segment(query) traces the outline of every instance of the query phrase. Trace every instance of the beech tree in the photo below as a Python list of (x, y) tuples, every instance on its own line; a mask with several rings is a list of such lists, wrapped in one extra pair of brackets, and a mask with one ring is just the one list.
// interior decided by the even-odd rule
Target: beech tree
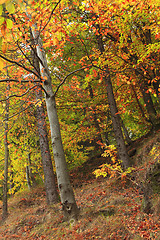
[(6, 98), (8, 98), (6, 101), (5, 106), (5, 115), (4, 126), (5, 124), (4, 131), (4, 147), (5, 151), (4, 162), (4, 172), (3, 189), (3, 201), (2, 214), (2, 218), (4, 221), (7, 217), (8, 213), (8, 196), (7, 198), (8, 190), (8, 174), (9, 156), (8, 139), (8, 132), (9, 128), (8, 127), (9, 109), (9, 100), (8, 95), (9, 89), (9, 80), (7, 84), (6, 94)]
[[(43, 100), (41, 85), (39, 83), (35, 91), (36, 99), (38, 102), (38, 104), (36, 106), (36, 114), (38, 131), (39, 135), (40, 145), (42, 160), (44, 175), (46, 194), (48, 204), (51, 204), (57, 202), (57, 191), (56, 187), (55, 178), (53, 170), (52, 160), (51, 159), (51, 155), (49, 147), (47, 129), (45, 115)], [(34, 56), (34, 52), (32, 57), (33, 59), (33, 63), (38, 75), (40, 75), (40, 71), (39, 64), (37, 56)], [(31, 35), (32, 37), (34, 36), (32, 35)]]
[(47, 62), (44, 49), (42, 43), (41, 39), (40, 39), (38, 30), (37, 30), (35, 26), (35, 31), (32, 30), (32, 32), (36, 47), (37, 51), (37, 55), (41, 61), (40, 64), (40, 68), (42, 76), (45, 80), (43, 85), (45, 92), (45, 97), (47, 109), (48, 116), (50, 124), (51, 132), (51, 136), (54, 158), (54, 162), (55, 160), (57, 178), (59, 191), (60, 191), (61, 201), (66, 218), (77, 218), (78, 214), (78, 208), (75, 201), (74, 195), (69, 178), (66, 161), (61, 138), (59, 122), (56, 108), (55, 95), (52, 88), (51, 82), (51, 78), (47, 63)]
[[(47, 112), (50, 124), (52, 144), (57, 177), (59, 191), (60, 191), (61, 202), (63, 207), (64, 214), (67, 219), (74, 218), (78, 218), (79, 210), (76, 204), (74, 194), (70, 183), (69, 176), (62, 143), (59, 124), (56, 107), (55, 96), (52, 87), (51, 81), (51, 77), (45, 53), (39, 31), (36, 22), (30, 26), (32, 34), (32, 38), (30, 46), (34, 54), (34, 58), (38, 59), (40, 66), (41, 79), (39, 79), (44, 81), (43, 85), (43, 89), (45, 94), (45, 99), (47, 108)], [(7, 61), (15, 63), (26, 70), (33, 73), (30, 69), (21, 64), (20, 64), (1, 55), (1, 58)], [(28, 13), (28, 9), (26, 11), (27, 18), (26, 16), (26, 25), (29, 18), (32, 23), (32, 13)], [(19, 50), (24, 53), (20, 45), (19, 46)], [(59, 1), (54, 8), (55, 9), (58, 5), (60, 1)], [(24, 55), (28, 61), (27, 55), (24, 54)], [(35, 74), (38, 78), (39, 78), (39, 75)], [(26, 7), (29, 8), (27, 4)], [(55, 11), (52, 11), (52, 15), (53, 13)], [(27, 40), (26, 43), (27, 45)]]
[[(106, 85), (107, 93), (108, 100), (110, 108), (112, 120), (115, 136), (117, 144), (119, 158), (122, 162), (124, 168), (126, 169), (129, 167), (130, 163), (129, 158), (122, 131), (121, 127), (120, 118), (118, 113), (118, 109), (116, 103), (113, 91), (113, 89), (110, 74), (110, 72), (108, 67), (107, 65), (105, 66), (102, 74), (104, 75), (103, 77)], [(105, 49), (103, 44), (102, 37), (99, 31), (101, 31), (100, 30), (98, 25), (98, 30), (99, 34), (97, 37), (98, 48), (99, 48), (101, 54), (105, 53)]]

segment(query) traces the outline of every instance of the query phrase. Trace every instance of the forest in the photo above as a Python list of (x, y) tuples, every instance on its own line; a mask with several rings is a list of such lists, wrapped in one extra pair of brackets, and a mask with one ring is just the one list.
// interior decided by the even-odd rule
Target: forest
[(114, 240), (125, 239), (137, 240), (142, 239), (160, 239), (160, 60), (160, 0), (62, 0), (0, 0), (0, 224), (2, 239), (110, 239)]

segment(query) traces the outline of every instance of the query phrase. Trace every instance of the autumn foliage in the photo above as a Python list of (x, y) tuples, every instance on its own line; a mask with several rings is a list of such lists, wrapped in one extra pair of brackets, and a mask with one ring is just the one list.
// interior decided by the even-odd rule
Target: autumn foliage
[[(5, 156), (4, 155), (6, 145), (9, 153), (8, 164), (8, 198), (29, 186), (31, 188), (45, 182), (44, 168), (47, 164), (42, 159), (42, 142), (44, 138), (38, 126), (44, 121), (47, 142), (49, 149), (43, 152), (50, 152), (51, 167), (56, 174), (55, 157), (62, 154), (53, 150), (55, 144), (53, 140), (62, 139), (66, 162), (71, 175), (71, 181), (78, 187), (91, 184), (91, 189), (87, 188), (80, 189), (76, 189), (76, 197), (78, 205), (88, 209), (83, 212), (79, 223), (63, 227), (60, 213), (52, 225), (49, 219), (48, 235), (54, 229), (62, 233), (61, 238), (72, 239), (105, 239), (133, 239), (135, 233), (141, 239), (156, 239), (159, 231), (159, 219), (154, 214), (158, 209), (158, 201), (154, 211), (150, 205), (151, 201), (146, 193), (151, 188), (153, 199), (159, 194), (151, 182), (157, 181), (154, 175), (157, 168), (159, 169), (159, 145), (150, 143), (148, 153), (152, 159), (146, 160), (137, 152), (139, 147), (152, 132), (157, 133), (160, 123), (160, 1), (120, 0), (98, 0), (73, 1), (61, 0), (54, 2), (49, 0), (43, 1), (8, 1), (2, 0), (0, 4), (0, 116), (1, 120), (0, 131), (0, 194), (2, 195)], [(61, 136), (52, 138), (52, 130), (46, 102), (50, 96), (56, 105), (61, 131)], [(33, 225), (37, 225), (38, 218), (33, 215), (30, 220), (25, 216), (25, 230), (20, 227), (20, 231), (25, 231), (28, 238), (46, 239), (45, 233), (41, 235), (39, 230), (32, 232)], [(19, 212), (25, 205), (31, 208), (31, 212), (38, 211), (38, 204), (32, 208), (34, 199), (42, 204), (45, 213), (51, 210), (46, 206), (43, 199), (39, 200), (29, 195), (19, 200)], [(21, 223), (17, 223), (17, 229), (13, 230), (15, 239), (23, 233), (17, 231)], [(106, 209), (102, 209), (103, 204), (113, 215), (105, 217)], [(106, 218), (108, 222), (106, 233), (102, 229), (106, 223)], [(7, 233), (5, 228), (6, 237), (12, 237), (11, 232)], [(44, 220), (40, 216), (40, 223), (45, 225)], [(48, 75), (53, 93), (49, 88)], [(42, 118), (39, 110), (43, 106)], [(142, 188), (142, 194), (139, 192), (138, 188)], [(60, 239), (58, 235), (52, 239)], [(58, 203), (55, 208), (60, 209)], [(93, 225), (89, 231), (89, 224)], [(41, 52), (45, 59), (40, 57)], [(103, 222), (101, 226), (97, 221)], [(115, 191), (111, 192), (114, 185)], [(88, 227), (85, 229), (85, 221)], [(117, 221), (120, 216), (121, 222)], [(115, 204), (116, 200), (121, 202)]]

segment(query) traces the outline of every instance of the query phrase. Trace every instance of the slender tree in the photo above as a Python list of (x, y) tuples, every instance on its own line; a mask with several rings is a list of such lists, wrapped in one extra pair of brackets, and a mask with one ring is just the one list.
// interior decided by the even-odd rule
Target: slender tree
[[(108, 101), (110, 109), (112, 119), (113, 127), (117, 144), (118, 154), (124, 168), (125, 169), (126, 169), (130, 166), (130, 162), (125, 143), (121, 127), (120, 119), (113, 91), (113, 89), (110, 74), (110, 72), (108, 66), (106, 65), (103, 70), (103, 78), (106, 86), (107, 92)], [(105, 51), (104, 45), (102, 39), (99, 26), (98, 25), (96, 26), (99, 33), (96, 37), (97, 39), (98, 48), (101, 54), (103, 54)]]
[[(37, 84), (37, 88), (35, 89), (35, 93), (36, 99), (38, 103), (36, 106), (36, 113), (37, 123), (39, 138), (40, 146), (42, 161), (44, 176), (44, 180), (46, 193), (47, 203), (50, 204), (57, 202), (58, 198), (57, 199), (58, 194), (57, 192), (55, 180), (55, 176), (53, 171), (53, 167), (51, 157), (50, 148), (49, 150), (48, 136), (46, 122), (44, 106), (43, 101), (42, 89), (40, 84)], [(33, 51), (32, 53), (33, 63), (38, 75), (40, 76), (40, 71), (38, 59), (36, 55), (35, 56)], [(33, 41), (33, 36), (31, 32), (32, 39)], [(35, 81), (35, 76), (34, 79)]]
[(45, 93), (45, 99), (47, 108), (47, 112), (50, 124), (51, 134), (52, 145), (56, 170), (58, 185), (58, 186), (60, 193), (61, 201), (63, 208), (64, 214), (67, 220), (68, 219), (73, 218), (77, 218), (79, 213), (79, 210), (76, 203), (72, 187), (70, 182), (69, 175), (67, 168), (64, 151), (61, 138), (60, 127), (57, 112), (56, 106), (55, 95), (52, 88), (51, 76), (49, 70), (47, 61), (41, 38), (37, 28), (35, 24), (34, 27), (34, 31), (32, 27), (32, 32), (34, 43), (36, 47), (37, 55), (40, 61), (40, 68), (41, 74), (44, 80), (43, 89), (44, 87)]
[(5, 152), (4, 165), (4, 173), (3, 190), (3, 201), (2, 214), (2, 218), (4, 221), (7, 217), (8, 213), (8, 200), (7, 196), (8, 190), (8, 166), (9, 156), (8, 139), (8, 127), (9, 111), (9, 100), (8, 96), (9, 86), (9, 82), (7, 82), (7, 87), (6, 91), (7, 93), (6, 97), (5, 110), (5, 121), (4, 119), (5, 124), (4, 141)]

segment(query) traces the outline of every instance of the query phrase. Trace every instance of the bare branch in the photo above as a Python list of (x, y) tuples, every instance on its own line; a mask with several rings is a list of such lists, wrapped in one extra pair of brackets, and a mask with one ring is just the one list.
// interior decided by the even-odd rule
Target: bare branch
[(13, 63), (20, 67), (33, 74), (39, 78), (41, 77), (36, 73), (30, 69), (21, 64), (17, 62), (7, 58), (0, 54), (0, 58), (1, 58), (8, 62)]
[(21, 80), (21, 81), (17, 79), (0, 79), (0, 83), (3, 82), (9, 82), (7, 81), (12, 82), (25, 83), (31, 82), (36, 83), (34, 82), (41, 83), (41, 81), (39, 80)]
[(29, 60), (29, 56), (28, 58), (27, 56), (22, 49), (19, 44), (17, 40), (17, 45), (23, 56), (27, 59), (31, 66), (35, 68), (30, 59)]
[(27, 89), (27, 91), (21, 95), (15, 95), (17, 94), (11, 95), (10, 94), (7, 98), (0, 100), (0, 102), (6, 101), (13, 97), (22, 97), (27, 94), (30, 90), (38, 86), (36, 85), (32, 87)]
[[(29, 108), (31, 107), (29, 106), (24, 109), (16, 113), (9, 117), (8, 118), (8, 119), (13, 118), (13, 117), (18, 115), (22, 112), (28, 109)], [(6, 119), (3, 120), (3, 121), (4, 122)]]
[(61, 82), (58, 86), (55, 92), (54, 93), (54, 98), (59, 89), (65, 82), (68, 77), (73, 74), (77, 72), (85, 69), (88, 68), (93, 67), (91, 66), (85, 66), (87, 67), (83, 67), (75, 70), (68, 74)]
[(50, 21), (55, 10), (61, 1), (62, 0), (59, 0), (56, 4), (55, 6), (51, 12), (47, 22), (41, 30), (40, 32), (39, 30), (39, 34), (44, 30)]

